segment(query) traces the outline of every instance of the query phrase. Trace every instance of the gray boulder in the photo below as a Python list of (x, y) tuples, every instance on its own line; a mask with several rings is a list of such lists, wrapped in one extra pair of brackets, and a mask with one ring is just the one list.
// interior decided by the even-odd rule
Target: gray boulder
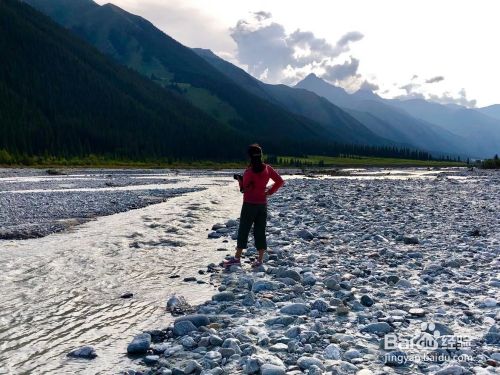
[(309, 231), (304, 229), (297, 231), (297, 235), (298, 237), (304, 239), (302, 240), (311, 241), (314, 237), (314, 235)]
[(360, 302), (363, 306), (370, 307), (374, 304), (374, 303), (373, 299), (369, 296), (367, 295), (363, 295), (360, 300)]
[(500, 329), (496, 326), (492, 326), (486, 334), (485, 334), (484, 338), (485, 342), (489, 345), (499, 345), (500, 343)]
[(258, 280), (253, 284), (252, 289), (252, 291), (257, 293), (263, 291), (269, 291), (276, 290), (279, 288), (279, 284), (271, 281), (265, 280)]
[(127, 352), (130, 354), (141, 354), (146, 353), (149, 348), (151, 344), (151, 335), (147, 333), (143, 333), (134, 337), (134, 338), (129, 344), (127, 347)]
[(308, 357), (302, 356), (304, 357), (300, 357), (297, 361), (297, 364), (302, 371), (307, 370), (312, 366), (316, 366), (323, 370), (325, 369), (325, 368), (321, 360), (318, 359), (313, 357)]
[(283, 269), (285, 270), (280, 270), (277, 275), (277, 277), (282, 278), (289, 278), (295, 280), (295, 281), (300, 282), (302, 278), (301, 276), (297, 271), (288, 269)]
[(180, 317), (175, 320), (175, 324), (176, 323), (183, 321), (189, 321), (197, 327), (206, 326), (211, 323), (210, 322), (209, 318), (205, 315), (201, 314), (191, 314), (193, 315), (188, 315)]
[(248, 358), (245, 364), (244, 370), (245, 374), (257, 374), (260, 370), (262, 362), (259, 358), (255, 358), (252, 357)]
[(325, 349), (324, 353), (324, 357), (327, 359), (335, 360), (339, 360), (341, 356), (340, 352), (340, 348), (335, 344), (329, 344)]
[(317, 280), (315, 275), (311, 272), (306, 272), (305, 274), (304, 272), (302, 283), (304, 285), (312, 286), (316, 284)]
[(91, 346), (83, 346), (81, 347), (73, 350), (66, 355), (69, 357), (75, 358), (92, 359), (97, 357), (97, 355), (95, 349)]
[(197, 361), (193, 360), (189, 360), (186, 364), (184, 371), (185, 374), (199, 374), (203, 369), (203, 368)]
[(232, 292), (228, 291), (224, 291), (216, 294), (212, 296), (212, 300), (216, 302), (230, 302), (235, 300), (235, 296)]
[(306, 315), (309, 313), (310, 309), (308, 306), (302, 303), (292, 303), (294, 304), (287, 305), (281, 308), (280, 312), (284, 314), (295, 316)]
[(175, 323), (174, 325), (173, 332), (175, 336), (184, 336), (190, 333), (190, 332), (197, 331), (197, 328), (191, 321), (187, 320), (183, 320), (185, 321), (180, 321)]
[(151, 366), (152, 366), (156, 365), (159, 361), (160, 358), (159, 355), (148, 355), (144, 357), (143, 361), (146, 365)]

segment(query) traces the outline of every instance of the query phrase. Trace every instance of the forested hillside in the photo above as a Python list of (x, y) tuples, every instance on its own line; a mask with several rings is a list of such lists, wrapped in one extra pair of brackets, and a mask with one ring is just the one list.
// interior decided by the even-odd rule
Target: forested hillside
[(165, 156), (203, 158), (224, 158), (238, 156), (247, 139), (214, 120), (178, 96), (165, 90), (134, 72), (113, 62), (85, 43), (30, 7), (15, 0), (1, 0), (0, 5), (0, 48), (3, 57), (0, 66), (0, 148), (5, 150), (11, 155), (53, 155), (62, 157), (95, 154), (105, 154), (115, 157), (140, 158)]

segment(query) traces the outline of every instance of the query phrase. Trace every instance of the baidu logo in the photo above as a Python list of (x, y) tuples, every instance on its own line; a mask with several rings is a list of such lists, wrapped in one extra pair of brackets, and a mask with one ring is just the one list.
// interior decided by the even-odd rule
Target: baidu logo
[(384, 336), (384, 349), (389, 351), (398, 350), (434, 350), (439, 348), (446, 349), (452, 349), (456, 350), (470, 346), (470, 339), (466, 336), (444, 335), (438, 330), (435, 323), (430, 322), (430, 323), (425, 322), (420, 325), (420, 331), (411, 337), (401, 337), (395, 334), (388, 334)]

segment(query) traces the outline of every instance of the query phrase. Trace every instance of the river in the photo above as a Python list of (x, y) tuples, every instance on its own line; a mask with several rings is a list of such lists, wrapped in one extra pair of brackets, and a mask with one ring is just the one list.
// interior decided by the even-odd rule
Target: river
[[(219, 261), (226, 253), (215, 250), (226, 245), (222, 239), (212, 240), (207, 239), (207, 231), (214, 223), (237, 217), (239, 213), (241, 196), (233, 180), (215, 175), (211, 177), (192, 176), (176, 177), (176, 185), (201, 187), (206, 189), (167, 199), (166, 202), (139, 209), (98, 218), (67, 231), (36, 239), (0, 241), (0, 277), (2, 289), (0, 298), (0, 374), (15, 373), (113, 373), (127, 366), (126, 346), (134, 335), (148, 328), (166, 326), (172, 318), (165, 310), (166, 300), (174, 292), (184, 295), (190, 303), (195, 304), (206, 300), (214, 290), (207, 276), (200, 276), (197, 270), (204, 269), (208, 263)], [(66, 358), (68, 351), (82, 345), (93, 345), (99, 354), (90, 367), (87, 361)], [(208, 284), (185, 283), (183, 277), (194, 276)], [(121, 294), (127, 290), (135, 294), (132, 299), (120, 299)], [(139, 190), (141, 185), (129, 188)]]

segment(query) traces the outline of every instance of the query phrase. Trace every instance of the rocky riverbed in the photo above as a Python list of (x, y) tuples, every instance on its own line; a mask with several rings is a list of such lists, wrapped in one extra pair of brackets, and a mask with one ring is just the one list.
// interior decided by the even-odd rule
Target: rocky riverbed
[(66, 170), (0, 169), (0, 240), (26, 239), (43, 237), (56, 232), (60, 232), (98, 217), (140, 208), (153, 204), (163, 202), (170, 198), (198, 190), (198, 187), (182, 187), (177, 173), (164, 170)]
[[(155, 327), (136, 336), (127, 349), (136, 364), (123, 371), (129, 374), (259, 374), (268, 375), (291, 374), (380, 374), (403, 373), (461, 374), (497, 374), (500, 364), (500, 274), (500, 174), (493, 172), (461, 172), (453, 174), (442, 173), (414, 179), (401, 178), (389, 179), (326, 178), (288, 180), (284, 188), (271, 199), (268, 235), (270, 247), (265, 265), (256, 271), (251, 271), (249, 263), (255, 255), (255, 248), (248, 249), (243, 266), (224, 270), (215, 262), (199, 272), (211, 274), (211, 281), (219, 288), (211, 300), (197, 307), (194, 314), (179, 317), (169, 327)], [(226, 224), (215, 225), (210, 235), (218, 241), (223, 237), (234, 245), (235, 217)], [(179, 302), (175, 298), (170, 300), (169, 307)], [(94, 354), (88, 347), (84, 352)]]

